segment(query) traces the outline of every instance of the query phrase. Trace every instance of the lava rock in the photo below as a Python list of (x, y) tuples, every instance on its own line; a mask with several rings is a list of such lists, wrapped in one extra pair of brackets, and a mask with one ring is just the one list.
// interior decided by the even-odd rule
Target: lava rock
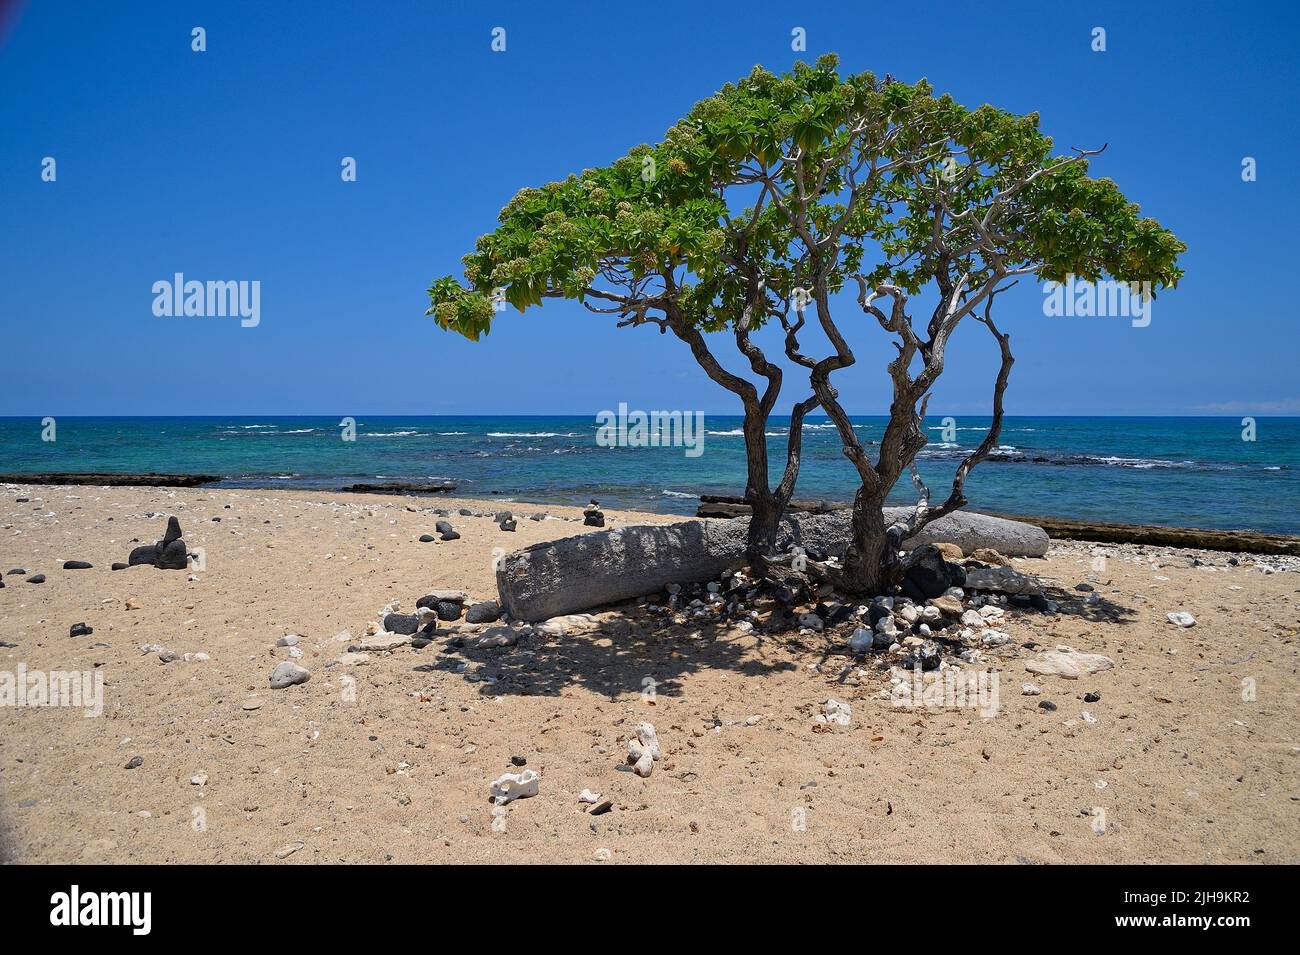
[(71, 626), (69, 636), (76, 637), (89, 635), (93, 633), (93, 628), (82, 621)]
[(37, 574), (27, 578), (27, 582), (31, 584), (43, 584), (47, 578), (42, 574)]
[(94, 566), (88, 562), (77, 560), (70, 560), (64, 562), (63, 569), (68, 570), (90, 569)]
[(161, 547), (155, 565), (158, 569), (186, 569), (188, 565), (188, 552), (186, 544), (182, 539), (176, 538), (165, 544)]
[(584, 526), (601, 527), (605, 527), (605, 519), (602, 511), (596, 510), (588, 510), (584, 512)]
[(128, 563), (118, 562), (114, 562), (111, 566), (111, 570), (116, 571), (126, 569), (131, 565)]
[(169, 516), (164, 536), (161, 542), (164, 548), (173, 542), (182, 538), (182, 531), (177, 517)]
[(147, 545), (142, 545), (133, 549), (130, 553), (128, 559), (128, 566), (134, 566), (144, 564), (152, 565), (156, 563), (159, 548), (157, 544), (151, 544)]
[(1089, 703), (1094, 703), (1100, 701), (1102, 695), (1098, 692), (1089, 692), (1084, 695), (1084, 702)]
[(414, 635), (420, 628), (419, 616), (412, 614), (404, 614), (392, 613), (384, 616), (383, 623), (384, 630), (390, 633), (402, 635)]
[(460, 535), (457, 533), (449, 522), (444, 520), (438, 520), (435, 526), (438, 533), (443, 541), (447, 541), (459, 539)]
[(924, 545), (911, 552), (905, 560), (902, 587), (904, 594), (914, 600), (921, 602), (941, 596), (950, 588), (964, 586), (967, 574), (966, 570), (959, 565), (946, 561), (935, 545)]
[(444, 600), (436, 603), (433, 608), (438, 618), (444, 621), (458, 621), (464, 608), (460, 602)]
[(498, 620), (501, 613), (497, 600), (489, 600), (473, 604), (465, 614), (465, 623), (491, 623)]
[(1038, 707), (1043, 710), (1051, 712), (1057, 710), (1057, 705), (1050, 701), (1044, 700), (1039, 702)]

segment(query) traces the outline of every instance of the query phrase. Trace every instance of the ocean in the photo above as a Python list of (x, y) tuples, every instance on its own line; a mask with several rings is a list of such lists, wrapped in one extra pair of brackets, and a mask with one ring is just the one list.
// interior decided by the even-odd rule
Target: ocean
[[(53, 441), (44, 441), (41, 418), (0, 418), (0, 471), (196, 472), (223, 475), (222, 486), (333, 489), (352, 483), (454, 481), (461, 496), (494, 496), (524, 502), (580, 505), (595, 497), (604, 506), (693, 515), (701, 493), (740, 494), (744, 489), (745, 463), (739, 416), (706, 416), (701, 454), (682, 447), (608, 447), (597, 443), (597, 420), (579, 416), (356, 417), (355, 440), (344, 440), (339, 417), (217, 417), (58, 417)], [(1241, 417), (1014, 417), (1005, 420), (997, 455), (979, 466), (966, 484), (971, 506), (1001, 512), (1178, 526), (1300, 534), (1300, 418), (1258, 418), (1253, 441), (1244, 439)], [(850, 500), (857, 476), (842, 455), (836, 429), (824, 418), (811, 418), (804, 429), (803, 463), (795, 497)], [(962, 417), (946, 435), (939, 414), (928, 419), (930, 442), (917, 461), (936, 501), (946, 496), (953, 472), (966, 451), (982, 439), (988, 419)], [(769, 426), (774, 480), (783, 468), (788, 419), (774, 417)], [(863, 441), (878, 440), (886, 419), (867, 416), (853, 419)], [(901, 504), (914, 498), (910, 481), (904, 476), (893, 496)]]

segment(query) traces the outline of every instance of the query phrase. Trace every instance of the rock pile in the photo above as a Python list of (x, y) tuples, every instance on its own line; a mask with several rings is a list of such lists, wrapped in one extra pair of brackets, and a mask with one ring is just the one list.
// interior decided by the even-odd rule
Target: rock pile
[(144, 545), (134, 548), (127, 559), (130, 566), (148, 564), (161, 569), (186, 569), (188, 565), (188, 550), (183, 538), (178, 519), (174, 515), (168, 519), (163, 539), (151, 545)]

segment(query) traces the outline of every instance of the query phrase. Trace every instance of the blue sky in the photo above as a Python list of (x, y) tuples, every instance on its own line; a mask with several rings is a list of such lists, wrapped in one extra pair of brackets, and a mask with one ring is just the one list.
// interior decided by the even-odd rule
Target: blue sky
[[(460, 269), (459, 259), (516, 190), (612, 160), (637, 143), (655, 141), (691, 104), (760, 63), (775, 71), (834, 50), (845, 68), (928, 79), (971, 107), (986, 101), (1016, 112), (1038, 111), (1060, 147), (1110, 145), (1094, 166), (1188, 244), (1181, 287), (1157, 300), (1148, 328), (1115, 318), (1045, 318), (1039, 288), (1022, 286), (998, 302), (1018, 358), (1007, 400), (1009, 414), (1256, 414), (1300, 412), (1290, 240), (1299, 205), (1292, 167), (1298, 155), (1296, 4), (1109, 3), (865, 4), (566, 3), (77, 3), (0, 1), (9, 21), (0, 62), (0, 414), (578, 413), (618, 406), (739, 411), (673, 338), (625, 328), (567, 301), (502, 316), (490, 337), (475, 344), (438, 330), (424, 314), (430, 278)], [(236, 319), (155, 317), (151, 286), (178, 271), (190, 278), (260, 280), (261, 325), (242, 329)], [(986, 411), (997, 356), (982, 327), (959, 332), (930, 413)], [(852, 413), (881, 413), (887, 404), (887, 341), (863, 321), (846, 319), (860, 362), (836, 381)], [(341, 157), (356, 157), (358, 181), (340, 181)], [(792, 28), (807, 30), (807, 54), (790, 51)], [(1107, 29), (1107, 52), (1090, 50), (1092, 27)], [(207, 52), (191, 51), (192, 27), (207, 29)], [(1241, 181), (1244, 156), (1258, 161), (1258, 181)], [(56, 158), (57, 182), (40, 180), (44, 156)], [(506, 28), (506, 52), (490, 50), (493, 27)], [(802, 397), (791, 374), (785, 399)], [(738, 368), (727, 340), (717, 350)]]

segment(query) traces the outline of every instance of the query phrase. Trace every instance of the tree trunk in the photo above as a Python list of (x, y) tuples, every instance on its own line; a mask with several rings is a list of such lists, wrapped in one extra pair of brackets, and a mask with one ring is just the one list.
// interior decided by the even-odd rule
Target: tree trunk
[(766, 569), (766, 559), (775, 553), (777, 532), (783, 509), (769, 486), (768, 455), (766, 436), (767, 416), (757, 403), (746, 402), (743, 430), (745, 438), (747, 462), (747, 488), (745, 497), (752, 509), (747, 539), (747, 558), (753, 567), (761, 571)]
[(776, 544), (780, 521), (784, 511), (775, 495), (764, 489), (757, 489), (746, 496), (751, 506), (751, 514), (747, 540), (747, 558), (752, 567), (760, 574), (766, 571), (767, 559), (776, 553)]
[(898, 561), (897, 553), (899, 544), (887, 530), (883, 512), (883, 502), (859, 488), (854, 501), (851, 524), (852, 534), (846, 552), (841, 586), (847, 593), (858, 596), (873, 596), (887, 593), (897, 581)]

